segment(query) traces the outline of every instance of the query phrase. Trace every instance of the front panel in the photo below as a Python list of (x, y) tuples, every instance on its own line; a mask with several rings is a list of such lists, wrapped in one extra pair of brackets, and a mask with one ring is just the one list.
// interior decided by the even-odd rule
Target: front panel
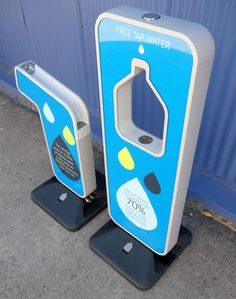
[[(108, 13), (103, 15), (98, 19), (96, 29), (97, 53), (99, 69), (101, 105), (107, 181), (109, 214), (117, 224), (151, 249), (160, 254), (164, 254), (169, 251), (173, 240), (168, 239), (170, 224), (173, 217), (173, 210), (176, 200), (184, 202), (186, 198), (175, 198), (182, 183), (178, 181), (178, 175), (181, 170), (183, 146), (186, 132), (185, 126), (190, 114), (192, 97), (189, 96), (196, 80), (196, 54), (192, 49), (192, 45), (182, 38), (180, 33), (158, 27), (158, 20), (156, 27), (143, 23), (141, 18), (137, 21), (132, 16), (128, 18), (127, 7), (125, 11), (126, 17), (122, 17), (122, 13), (116, 14)], [(132, 81), (140, 72), (144, 72), (147, 83), (164, 110), (164, 118), (162, 139), (136, 127), (132, 119)], [(193, 150), (190, 154), (190, 164), (194, 153)], [(176, 234), (170, 238), (177, 240), (178, 234)], [(199, 126), (200, 118), (195, 125)], [(179, 214), (182, 218), (182, 209)], [(179, 219), (177, 226), (181, 225)], [(185, 195), (187, 190), (183, 190)]]

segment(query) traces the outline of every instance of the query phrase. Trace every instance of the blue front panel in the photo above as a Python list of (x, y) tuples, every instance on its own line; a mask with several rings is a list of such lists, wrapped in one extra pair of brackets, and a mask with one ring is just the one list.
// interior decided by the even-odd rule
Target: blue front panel
[[(109, 197), (109, 210), (114, 221), (159, 254), (164, 252), (172, 202), (179, 156), (190, 81), (193, 63), (191, 51), (185, 42), (177, 38), (154, 32), (143, 28), (107, 18), (100, 22), (98, 31), (101, 72), (104, 121), (104, 130), (106, 146), (106, 155)], [(113, 94), (115, 85), (131, 73), (131, 62), (134, 57), (148, 62), (150, 69), (150, 80), (163, 99), (168, 109), (168, 121), (165, 154), (159, 158), (148, 153), (122, 139), (118, 134), (115, 127), (114, 110), (114, 98)]]
[[(33, 102), (36, 104), (39, 110), (47, 141), (49, 152), (56, 177), (67, 187), (80, 196), (84, 195), (82, 179), (81, 175), (77, 144), (76, 143), (75, 133), (72, 119), (70, 114), (67, 109), (54, 98), (37, 85), (17, 69), (16, 73), (19, 90)], [(33, 130), (35, 128), (28, 128)]]

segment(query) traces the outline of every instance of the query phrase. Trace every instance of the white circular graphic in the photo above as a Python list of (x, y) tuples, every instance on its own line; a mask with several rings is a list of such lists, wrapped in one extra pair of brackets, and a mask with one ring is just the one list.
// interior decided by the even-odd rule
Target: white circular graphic
[(134, 224), (140, 228), (147, 230), (154, 230), (157, 226), (157, 218), (155, 212), (147, 195), (141, 184), (137, 178), (134, 178), (121, 186), (116, 193), (117, 199), (119, 206), (126, 217)]

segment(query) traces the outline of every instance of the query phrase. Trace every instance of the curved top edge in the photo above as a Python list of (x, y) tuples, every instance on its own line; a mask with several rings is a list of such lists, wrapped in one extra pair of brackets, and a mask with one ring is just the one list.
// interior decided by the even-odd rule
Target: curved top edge
[(143, 14), (150, 13), (150, 11), (124, 6), (120, 6), (103, 13), (97, 18), (95, 26), (95, 32), (97, 33), (98, 26), (102, 19), (109, 18), (119, 20), (151, 30), (173, 36), (182, 39), (190, 48), (193, 54), (194, 58), (194, 65), (199, 65), (208, 60), (213, 60), (215, 51), (215, 46), (213, 38), (211, 34), (208, 29), (201, 24), (169, 16), (163, 15), (158, 19), (153, 21), (149, 21), (142, 18)]

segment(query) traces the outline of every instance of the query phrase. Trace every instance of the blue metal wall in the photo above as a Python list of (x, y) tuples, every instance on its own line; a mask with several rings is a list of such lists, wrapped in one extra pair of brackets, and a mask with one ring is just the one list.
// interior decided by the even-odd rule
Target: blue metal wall
[[(236, 0), (135, 0), (103, 0), (99, 1), (89, 0), (42, 0), (38, 1), (26, 0), (0, 0), (0, 84), (14, 89), (13, 66), (23, 61), (31, 59), (46, 69), (80, 95), (87, 103), (91, 116), (93, 135), (96, 141), (101, 142), (100, 118), (96, 63), (94, 36), (94, 24), (97, 17), (100, 13), (112, 7), (126, 5), (142, 8), (185, 19), (198, 22), (207, 27), (214, 37), (216, 48), (215, 60), (206, 102), (190, 185), (190, 193), (198, 199), (227, 217), (236, 221), (236, 81)], [(153, 128), (155, 124), (155, 119), (149, 117), (150, 105), (141, 112), (137, 110), (137, 117), (144, 127)]]

